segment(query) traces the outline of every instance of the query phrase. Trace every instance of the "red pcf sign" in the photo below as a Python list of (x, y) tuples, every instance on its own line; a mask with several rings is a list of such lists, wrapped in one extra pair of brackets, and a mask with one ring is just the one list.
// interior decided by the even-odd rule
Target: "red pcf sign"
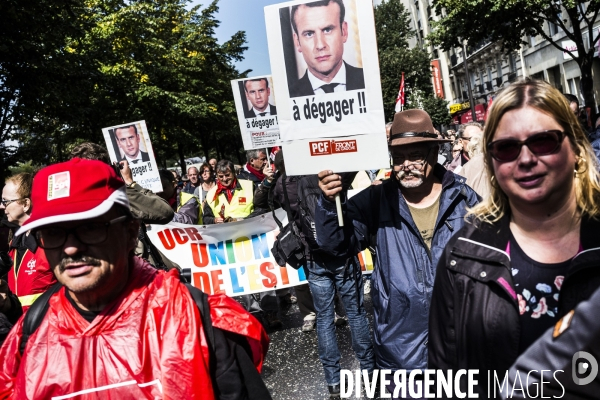
[(325, 141), (309, 142), (310, 149), (311, 153), (311, 156), (326, 155), (332, 154), (331, 149), (331, 141)]
[(311, 156), (327, 155), (352, 152), (357, 152), (357, 145), (356, 140), (341, 140), (339, 141), (330, 140), (324, 141), (309, 142)]

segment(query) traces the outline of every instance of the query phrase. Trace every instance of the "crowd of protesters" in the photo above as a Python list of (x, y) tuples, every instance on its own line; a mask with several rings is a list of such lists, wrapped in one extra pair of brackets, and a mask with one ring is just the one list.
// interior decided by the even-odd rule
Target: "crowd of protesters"
[[(584, 131), (569, 99), (545, 82), (527, 79), (511, 84), (496, 96), (484, 126), (476, 121), (439, 133), (424, 110), (402, 110), (387, 127), (390, 168), (341, 174), (329, 169), (311, 176), (287, 176), (283, 150), (277, 151), (272, 164), (265, 150), (248, 150), (246, 164), (237, 169), (231, 161), (214, 159), (185, 171), (184, 178), (168, 170), (159, 171), (163, 191), (157, 194), (134, 183), (127, 159), (111, 166), (106, 149), (88, 142), (74, 148), (69, 162), (47, 166), (35, 174), (23, 173), (8, 177), (2, 190), (3, 225), (11, 229), (9, 251), (0, 254), (0, 398), (66, 398), (83, 394), (111, 398), (166, 398), (267, 399), (271, 397), (259, 374), (268, 349), (268, 332), (284, 326), (278, 316), (281, 306), (297, 303), (304, 322), (301, 331), (317, 333), (318, 352), (330, 398), (340, 398), (340, 356), (335, 327), (348, 323), (359, 367), (372, 377), (375, 370), (478, 369), (482, 375), (546, 369), (567, 371), (548, 385), (548, 393), (566, 392), (566, 398), (595, 398), (600, 380), (581, 387), (571, 373), (574, 352), (585, 351), (599, 358), (600, 325), (594, 316), (600, 305), (600, 178), (596, 156), (600, 151), (600, 133)], [(229, 224), (283, 207), (297, 226), (303, 226), (307, 205), (315, 214), (311, 232), (302, 234), (307, 284), (236, 298), (205, 294), (188, 284), (183, 269), (159, 252), (146, 235), (146, 224)], [(363, 278), (357, 254), (368, 248), (376, 263), (371, 277)], [(372, 334), (364, 304), (364, 293), (370, 292), (373, 305)], [(475, 389), (481, 398), (490, 398), (489, 382), (482, 378)], [(527, 385), (543, 384), (545, 376), (534, 375)], [(389, 381), (386, 390), (393, 394), (398, 383)], [(341, 196), (341, 217), (333, 199)], [(468, 390), (466, 380), (460, 380), (461, 389)], [(350, 198), (348, 189), (361, 190)], [(512, 373), (508, 384), (517, 385)]]

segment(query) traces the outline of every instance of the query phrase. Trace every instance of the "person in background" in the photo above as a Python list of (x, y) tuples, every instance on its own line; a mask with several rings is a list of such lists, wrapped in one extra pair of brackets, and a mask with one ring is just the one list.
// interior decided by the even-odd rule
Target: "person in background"
[[(274, 161), (278, 176), (274, 188), (272, 185), (275, 178), (268, 180), (258, 187), (255, 193), (255, 203), (268, 210), (268, 199), (269, 191), (273, 191), (273, 199), (274, 207), (286, 209), (287, 205), (284, 194), (282, 181), (284, 178), (285, 168), (283, 150), (279, 150), (275, 157)], [(308, 283), (294, 288), (296, 294), (295, 298), (298, 304), (300, 312), (303, 318), (303, 324), (301, 329), (304, 333), (314, 331), (316, 323), (316, 312)], [(285, 176), (286, 182), (286, 189), (288, 196), (291, 213), (296, 222), (299, 227), (301, 215), (298, 206), (298, 191), (297, 182), (302, 177), (296, 176)], [(283, 291), (284, 297), (280, 296), (280, 301), (282, 300), (286, 303), (290, 303), (287, 299), (287, 295)], [(310, 258), (310, 250), (305, 243), (306, 256)], [(303, 267), (306, 275), (306, 267)]]
[(208, 161), (208, 162), (212, 169), (213, 173), (217, 173), (214, 171), (216, 171), (217, 159), (213, 158)]
[(242, 179), (237, 179), (234, 173), (234, 164), (228, 160), (222, 160), (217, 163), (216, 173), (217, 175), (217, 185), (212, 188), (207, 194), (206, 202), (204, 203), (203, 216), (204, 224), (216, 224), (234, 221), (248, 217), (254, 210), (254, 185), (253, 181)]
[(192, 166), (188, 168), (187, 172), (188, 182), (185, 183), (182, 192), (189, 193), (187, 194), (193, 195), (195, 190), (200, 184), (199, 174), (197, 168), (193, 166)]
[(589, 138), (594, 152), (597, 160), (600, 162), (600, 117), (596, 120), (595, 125), (595, 130), (590, 134)]
[(255, 190), (266, 178), (265, 169), (270, 168), (267, 156), (264, 150), (250, 150), (246, 152), (247, 162), (237, 176), (238, 179), (249, 180), (254, 183)]
[(483, 137), (478, 135), (473, 135), (470, 141), (469, 150), (469, 157), (470, 161), (458, 172), (458, 174), (465, 177), (468, 185), (483, 199), (487, 198), (489, 196), (490, 190), (489, 176), (485, 167), (485, 161), (483, 151)]
[[(505, 88), (495, 99), (486, 123), (483, 143), (485, 162), (491, 182), (490, 196), (469, 211), (467, 224), (454, 235), (443, 251), (438, 264), (429, 317), (429, 368), (442, 370), (477, 369), (482, 377), (494, 372), (502, 376), (525, 350), (580, 302), (589, 298), (600, 284), (600, 177), (591, 147), (568, 103), (559, 91), (544, 81), (526, 78)], [(487, 379), (481, 379), (475, 391), (487, 399)], [(461, 381), (461, 387), (465, 389), (466, 381)]]
[(451, 158), (446, 160), (446, 162), (443, 166), (447, 169), (452, 160), (459, 156), (462, 151), (463, 146), (461, 142), (457, 139), (452, 142)]
[(459, 156), (456, 156), (453, 160), (449, 165), (447, 169), (453, 172), (457, 173), (469, 162), (470, 140), (475, 136), (482, 136), (483, 132), (481, 123), (476, 122), (469, 122), (469, 123), (461, 125), (458, 134), (458, 139), (462, 145), (462, 150)]
[(211, 166), (207, 163), (203, 163), (200, 168), (200, 180), (201, 184), (198, 186), (194, 192), (194, 196), (198, 198), (200, 203), (203, 204), (209, 191), (216, 185), (215, 177), (214, 172)]
[[(7, 283), (10, 291), (16, 295), (25, 313), (38, 297), (56, 283), (56, 279), (53, 274), (43, 249), (38, 244), (32, 233), (28, 231), (23, 234), (12, 239), (9, 252), (11, 266), (6, 275)], [(23, 226), (30, 217), (33, 210), (31, 195), (32, 185), (34, 177), (33, 173), (20, 173), (6, 179), (5, 185), (2, 190), (2, 200), (0, 204), (0, 208), (6, 215), (8, 222), (18, 227)]]
[(456, 131), (452, 129), (448, 129), (446, 133), (446, 138), (453, 141), (457, 138), (455, 136), (456, 132)]
[(168, 202), (171, 207), (175, 211), (170, 222), (175, 222), (194, 225), (201, 224), (202, 220), (201, 206), (196, 196), (181, 191), (177, 197), (177, 183), (170, 171), (162, 169), (159, 172), (163, 191), (158, 194), (161, 198)]

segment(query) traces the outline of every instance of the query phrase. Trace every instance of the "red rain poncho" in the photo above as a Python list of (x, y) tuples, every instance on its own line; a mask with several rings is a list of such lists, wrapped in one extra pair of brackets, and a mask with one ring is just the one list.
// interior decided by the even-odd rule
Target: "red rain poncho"
[[(73, 307), (65, 296), (63, 288), (50, 299), (50, 307), (42, 323), (29, 339), (22, 358), (19, 352), (19, 344), (21, 340), (23, 318), (13, 327), (0, 352), (0, 398), (29, 399), (71, 398), (84, 399), (214, 399), (214, 394), (209, 372), (209, 353), (197, 306), (185, 286), (179, 282), (177, 271), (158, 271), (141, 259), (135, 257), (128, 285), (122, 294), (103, 310), (92, 323), (88, 323)], [(246, 336), (252, 350), (254, 362), (260, 372), (268, 344), (268, 338), (259, 322), (234, 301), (223, 295), (209, 297), (213, 326)]]

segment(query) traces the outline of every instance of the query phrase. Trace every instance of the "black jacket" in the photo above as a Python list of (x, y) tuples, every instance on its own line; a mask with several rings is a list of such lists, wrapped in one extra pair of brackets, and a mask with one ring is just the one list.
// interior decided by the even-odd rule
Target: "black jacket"
[[(365, 87), (363, 69), (361, 68), (354, 67), (344, 62), (346, 69), (346, 91), (353, 90), (364, 89)], [(290, 85), (290, 97), (296, 97), (314, 95), (313, 87), (308, 77), (308, 69), (302, 78)]]
[[(247, 110), (245, 108), (244, 113), (245, 118), (256, 118), (257, 116), (252, 107), (251, 109)], [(277, 115), (277, 111), (276, 106), (269, 104), (269, 108), (270, 116), (275, 116)]]
[[(479, 396), (487, 399), (487, 371), (496, 371), (501, 380), (519, 355), (520, 325), (518, 301), (512, 277), (509, 255), (505, 252), (510, 236), (509, 224), (511, 216), (505, 215), (499, 222), (492, 225), (483, 223), (479, 229), (469, 223), (454, 235), (448, 243), (438, 264), (429, 318), (428, 368), (439, 369), (479, 369)], [(562, 284), (559, 300), (559, 318), (572, 309), (580, 302), (589, 298), (600, 285), (600, 222), (583, 217), (580, 238), (583, 250), (574, 257)]]
[[(578, 361), (590, 361), (590, 366), (594, 361), (600, 360), (600, 320), (597, 313), (600, 308), (600, 289), (598, 289), (589, 300), (582, 302), (566, 316), (556, 324), (554, 329), (550, 329), (520, 356), (509, 372), (509, 383), (502, 392), (503, 398), (530, 398), (539, 397), (534, 394), (540, 392), (539, 386), (543, 386), (543, 393), (545, 398), (563, 398), (571, 400), (588, 399), (598, 399), (600, 391), (600, 373), (592, 377), (593, 371), (588, 374), (573, 374), (573, 370), (578, 371)], [(574, 355), (579, 352), (584, 352), (589, 354), (579, 354), (579, 358)], [(575, 381), (582, 378), (592, 382)], [(521, 391), (519, 387), (523, 387), (526, 391)]]

